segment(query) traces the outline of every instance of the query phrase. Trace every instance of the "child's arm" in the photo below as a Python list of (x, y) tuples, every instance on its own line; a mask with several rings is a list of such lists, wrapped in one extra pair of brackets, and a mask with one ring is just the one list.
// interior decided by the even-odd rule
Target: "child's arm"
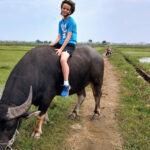
[(58, 43), (61, 38), (60, 34), (58, 34), (58, 36), (55, 41), (51, 42), (50, 45), (50, 46), (54, 46), (57, 42)]
[(67, 37), (60, 49), (56, 49), (57, 51), (58, 56), (60, 56), (64, 48), (65, 48), (69, 41), (71, 37), (72, 33), (73, 32), (68, 32)]

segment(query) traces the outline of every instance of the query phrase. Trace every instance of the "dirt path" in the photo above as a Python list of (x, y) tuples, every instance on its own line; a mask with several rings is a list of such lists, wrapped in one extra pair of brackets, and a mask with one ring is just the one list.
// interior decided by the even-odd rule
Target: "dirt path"
[(88, 118), (92, 115), (94, 108), (94, 99), (91, 90), (87, 90), (87, 96), (82, 106), (81, 107), (81, 111), (80, 115), (81, 119), (81, 123), (76, 123), (71, 126), (73, 130), (72, 136), (67, 139), (69, 146), (71, 150), (121, 150), (122, 148), (122, 141), (119, 133), (118, 132), (116, 117), (115, 113), (118, 105), (119, 93), (119, 83), (114, 71), (113, 70), (113, 66), (108, 62), (107, 58), (104, 57), (105, 67), (104, 75), (104, 79), (102, 91), (103, 92), (101, 100), (101, 116), (99, 120), (96, 120), (92, 121)]

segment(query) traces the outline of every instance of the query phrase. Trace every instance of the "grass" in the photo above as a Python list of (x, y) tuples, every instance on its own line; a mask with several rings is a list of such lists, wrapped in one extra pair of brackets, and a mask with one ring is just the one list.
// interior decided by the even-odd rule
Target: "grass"
[(31, 49), (34, 47), (24, 46), (0, 46), (0, 85), (3, 85), (3, 87), (11, 71), (23, 55)]
[(143, 80), (144, 79), (139, 79), (138, 76), (139, 76), (132, 66), (126, 62), (123, 55), (117, 50), (115, 50), (109, 60), (113, 63), (116, 69), (121, 80), (120, 91), (120, 108), (118, 111), (118, 116), (119, 120), (118, 122), (120, 127), (120, 131), (122, 134), (124, 142), (124, 146), (123, 144), (125, 150), (146, 150), (150, 149), (150, 133), (149, 135), (150, 129), (150, 109), (149, 105), (150, 101), (150, 85)]
[(94, 49), (100, 53), (102, 55), (105, 51), (106, 48), (104, 47), (94, 47)]

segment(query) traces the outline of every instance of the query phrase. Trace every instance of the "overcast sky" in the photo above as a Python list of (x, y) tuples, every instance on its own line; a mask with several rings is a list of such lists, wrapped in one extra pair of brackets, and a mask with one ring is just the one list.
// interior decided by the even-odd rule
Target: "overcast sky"
[[(72, 16), (77, 23), (78, 38), (78, 42), (87, 42), (90, 38), (95, 42), (100, 42), (104, 40), (111, 42), (125, 42), (129, 43), (142, 42), (146, 42), (150, 43), (150, 0), (88, 0), (73, 0), (76, 4), (76, 11)], [(61, 0), (0, 0), (0, 40), (9, 40), (30, 41), (34, 41), (38, 39), (43, 41), (44, 40), (52, 41), (56, 39), (58, 32), (58, 23), (61, 18), (60, 12), (60, 8)]]

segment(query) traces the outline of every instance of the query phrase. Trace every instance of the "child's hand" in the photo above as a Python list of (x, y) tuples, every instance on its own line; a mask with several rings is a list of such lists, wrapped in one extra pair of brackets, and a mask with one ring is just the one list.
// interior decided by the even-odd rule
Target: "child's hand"
[(62, 49), (54, 49), (56, 50), (56, 55), (57, 53), (59, 57), (60, 56), (62, 52)]

